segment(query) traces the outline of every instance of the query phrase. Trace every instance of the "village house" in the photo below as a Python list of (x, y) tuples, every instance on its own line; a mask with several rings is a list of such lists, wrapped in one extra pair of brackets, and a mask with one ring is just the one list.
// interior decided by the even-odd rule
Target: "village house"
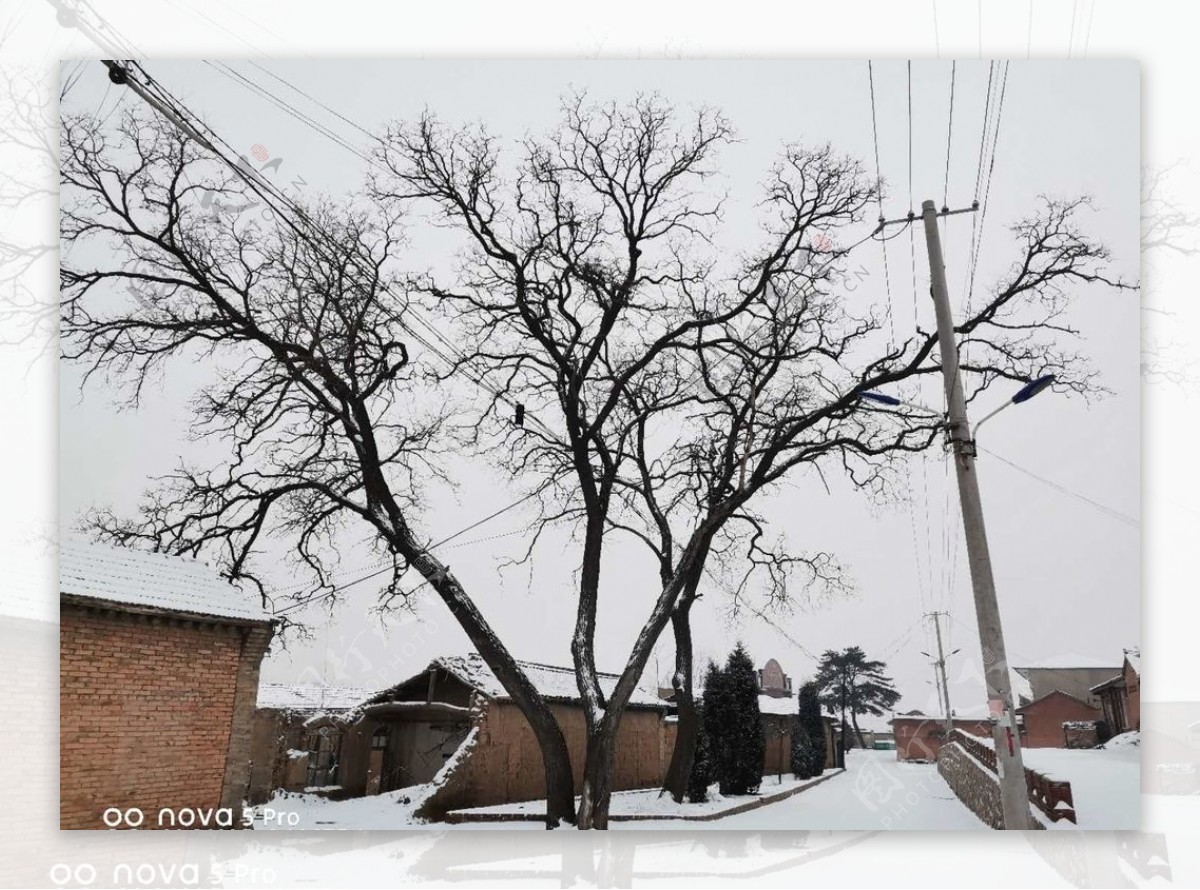
[(198, 814), (228, 808), (236, 825), (250, 779), (251, 725), (258, 689), (260, 664), (272, 637), (273, 624), (255, 596), (230, 585), (213, 569), (196, 560), (81, 543), (63, 544), (60, 556), (60, 829), (105, 828), (104, 812), (140, 810), (146, 828), (170, 827), (196, 819)]
[(1122, 666), (1115, 675), (1108, 678), (1091, 688), (1091, 693), (1098, 698), (1109, 736), (1140, 730), (1140, 676), (1141, 666), (1140, 647), (1125, 649)]
[[(306, 791), (334, 798), (368, 796), (431, 783), (437, 777), (439, 786), (426, 801), (422, 815), (437, 819), (448, 810), (539, 799), (545, 795), (541, 751), (526, 720), (481, 658), (476, 655), (438, 657), (423, 671), (384, 690), (368, 694), (352, 687), (262, 685), (254, 731), (254, 775), (250, 799), (258, 804), (277, 791)], [(636, 690), (619, 726), (613, 777), (614, 791), (658, 786), (664, 781), (678, 731), (671, 704), (655, 691)], [(798, 709), (789, 680), (773, 659), (759, 673), (759, 702), (767, 743), (764, 759), (764, 775), (790, 772), (791, 728)], [(549, 703), (567, 742), (577, 784), (582, 782), (586, 727), (573, 669), (523, 661), (522, 668)], [(834, 767), (837, 741), (833, 717), (825, 717), (827, 768)], [(606, 693), (616, 684), (616, 674), (599, 675)], [(449, 762), (453, 768), (439, 776)]]
[(253, 765), (248, 800), (255, 804), (264, 803), (275, 790), (319, 793), (334, 798), (342, 796), (342, 742), (348, 715), (373, 692), (370, 688), (355, 686), (332, 686), (320, 684), (296, 684), (262, 683), (259, 688), (252, 730)]
[[(891, 721), (898, 761), (925, 762), (935, 762), (946, 736), (944, 717), (928, 715), (918, 710), (914, 710), (893, 716)], [(953, 717), (952, 724), (955, 729), (983, 738), (990, 738), (992, 734), (992, 723), (987, 719), (977, 719)], [(1022, 741), (1025, 737), (1025, 728), (1021, 725)], [(1018, 715), (1018, 724), (1022, 722)]]
[(1060, 690), (1054, 690), (1018, 708), (1017, 712), (1023, 719), (1025, 730), (1022, 740), (1025, 747), (1094, 747), (1098, 742), (1097, 725), (1103, 716), (1101, 710), (1085, 701)]
[[(285, 690), (264, 689), (260, 694), (263, 711), (255, 737), (255, 759), (273, 765), (259, 775), (270, 777), (268, 784), (255, 786), (256, 799), (265, 799), (269, 790), (309, 790), (335, 798), (373, 795), (429, 783), (453, 760), (453, 769), (441, 777), (438, 790), (427, 800), (422, 814), (435, 819), (449, 809), (540, 799), (545, 793), (541, 751), (526, 719), (479, 655), (437, 657), (425, 670), (381, 691), (360, 696), (352, 709), (345, 706), (352, 696), (348, 689), (325, 691), (325, 704), (287, 703)], [(633, 694), (618, 730), (613, 789), (650, 788), (662, 782), (674, 738), (674, 726), (666, 721), (668, 705), (653, 692), (640, 689)], [(582, 782), (586, 727), (573, 669), (530, 662), (519, 663), (549, 704), (566, 738), (577, 784)], [(618, 676), (601, 672), (600, 680), (606, 694), (614, 687)]]
[[(798, 697), (793, 693), (792, 679), (783, 671), (779, 662), (771, 658), (757, 672), (759, 688), (759, 707), (765, 738), (764, 761), (764, 776), (780, 775), (791, 772), (791, 741), (793, 725), (798, 713)], [(825, 768), (835, 768), (840, 736), (835, 729), (836, 720), (832, 717), (823, 715), (826, 758)]]
[(1093, 707), (1099, 707), (1100, 702), (1092, 688), (1121, 671), (1119, 663), (1077, 655), (1062, 655), (1024, 666), (1013, 666), (1013, 671), (1026, 681), (1016, 704), (1022, 706), (1042, 698), (1056, 691), (1065, 693)]

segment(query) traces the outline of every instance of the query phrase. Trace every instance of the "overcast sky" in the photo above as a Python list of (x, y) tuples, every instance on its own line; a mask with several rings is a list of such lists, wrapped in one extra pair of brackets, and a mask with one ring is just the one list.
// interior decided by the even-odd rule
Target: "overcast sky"
[[(1081, 345), (1113, 395), (1093, 403), (1049, 393), (1000, 416), (987, 426), (979, 444), (1041, 480), (984, 453), (979, 471), (1010, 660), (1017, 665), (1072, 655), (1119, 664), (1122, 647), (1139, 643), (1139, 526), (1119, 517), (1139, 517), (1139, 309), (1136, 295), (1092, 290), (1075, 303), (1067, 319), (1085, 335)], [(265, 69), (371, 131), (429, 108), (453, 123), (483, 120), (495, 134), (513, 139), (554, 125), (562, 93), (583, 87), (594, 99), (628, 99), (640, 91), (657, 91), (682, 109), (711, 104), (730, 118), (740, 141), (721, 152), (721, 186), (732, 195), (722, 234), (726, 244), (751, 244), (759, 185), (784, 142), (830, 143), (875, 169), (866, 62), (264, 62)], [(796, 550), (831, 550), (850, 569), (856, 595), (771, 616), (778, 629), (750, 614), (731, 625), (720, 590), (707, 590), (693, 618), (698, 653), (720, 658), (740, 638), (760, 663), (773, 656), (799, 681), (813, 671), (811, 653), (856, 644), (887, 661), (908, 709), (932, 704), (931, 627), (920, 616), (931, 609), (948, 610), (953, 704), (964, 711), (983, 702), (978, 644), (952, 471), (940, 450), (910, 462), (911, 500), (895, 507), (875, 507), (843, 485), (800, 474), (768, 504), (767, 513)], [(978, 269), (977, 292), (996, 280), (1017, 256), (1005, 226), (1035, 209), (1037, 196), (1093, 195), (1097, 209), (1083, 220), (1089, 231), (1112, 247), (1115, 271), (1132, 280), (1138, 277), (1139, 187), (1139, 82), (1136, 64), (1114, 62), (1013, 62), (1009, 74)], [(65, 533), (88, 505), (132, 509), (152, 474), (171, 470), (182, 455), (203, 460), (205, 443), (185, 443), (186, 399), (202, 381), (200, 370), (177, 362), (138, 413), (117, 413), (102, 385), (79, 392), (79, 369), (62, 367), (60, 506)], [(439, 602), (426, 593), (415, 616), (383, 618), (371, 612), (375, 591), (369, 582), (353, 588), (332, 614), (315, 606), (301, 613), (314, 629), (313, 641), (270, 656), (264, 678), (387, 685), (417, 671), (436, 654), (466, 651), (468, 643)], [(514, 511), (468, 534), (443, 556), (518, 657), (567, 665), (574, 613), (572, 544), (554, 536), (535, 552), (535, 573), (497, 571), (497, 560), (522, 552), (524, 517)], [(258, 145), (280, 162), (277, 179), (299, 193), (347, 196), (360, 190), (365, 163), (213, 67), (197, 62), (153, 62), (146, 68), (243, 153)], [(946, 165), (951, 63), (919, 62), (912, 65), (912, 198), (942, 200)], [(602, 669), (618, 670), (655, 592), (653, 567), (637, 549), (612, 549), (600, 606), (598, 656)], [(880, 163), (889, 190), (885, 214), (900, 217), (909, 209), (909, 114), (905, 62), (875, 64)], [(989, 63), (970, 61), (957, 65), (947, 203), (968, 206), (974, 194)], [(465, 456), (455, 471), (463, 480), (456, 497), (438, 496), (422, 529), (436, 540), (510, 503), (516, 493), (482, 459)], [(914, 283), (907, 235), (887, 245), (895, 319), (911, 326), (914, 296), (928, 293), (928, 266), (918, 230)], [(367, 137), (252, 64), (231, 62), (232, 67), (361, 147)], [(869, 277), (846, 297), (855, 309), (887, 304), (881, 248), (870, 243), (850, 257)], [(109, 112), (127, 92), (111, 87), (98, 64), (89, 62), (66, 107)], [(944, 246), (953, 303), (961, 308), (971, 217), (948, 220)], [(667, 675), (673, 652), (665, 641), (647, 672)], [(1004, 398), (999, 385), (975, 406), (976, 416)], [(916, 299), (921, 327), (933, 327), (928, 298)], [(445, 256), (412, 257), (414, 268), (444, 264)], [(941, 404), (939, 384), (926, 381), (925, 402)], [(282, 569), (274, 580), (281, 589), (296, 584)], [(360, 574), (348, 563), (344, 581)]]

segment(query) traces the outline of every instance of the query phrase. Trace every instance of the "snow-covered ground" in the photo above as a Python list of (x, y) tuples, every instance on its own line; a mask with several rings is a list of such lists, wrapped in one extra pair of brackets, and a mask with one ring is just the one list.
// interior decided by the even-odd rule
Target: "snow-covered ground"
[(1026, 748), (1023, 752), (1025, 765), (1053, 779), (1070, 781), (1078, 822), (1077, 826), (1062, 820), (1050, 827), (1069, 830), (1075, 829), (1135, 830), (1141, 827), (1140, 770), (1140, 747), (1133, 744), (1119, 744), (1114, 747), (1111, 743), (1104, 749), (1074, 750), (1051, 748)]
[[(651, 818), (612, 822), (613, 830), (705, 830), (987, 830), (987, 826), (961, 803), (938, 773), (935, 765), (897, 762), (895, 751), (853, 750), (848, 754), (846, 771), (792, 796), (749, 811), (705, 822), (684, 822), (671, 819)], [(1072, 782), (1080, 829), (1134, 830), (1140, 826), (1139, 748), (1131, 744), (1102, 750), (1026, 749), (1026, 764), (1052, 777)], [(453, 824), (418, 822), (413, 815), (429, 785), (371, 797), (332, 802), (314, 795), (281, 795), (256, 810), (262, 817), (255, 828), (326, 829), (395, 829), (413, 827), (464, 829), (542, 830), (536, 820)], [(653, 790), (615, 794), (612, 814), (662, 816), (678, 810), (671, 800)], [(708, 803), (683, 806), (688, 814), (704, 815), (729, 809), (751, 798), (715, 798)], [(760, 794), (770, 795), (805, 784), (786, 776), (782, 785), (767, 776)], [(540, 801), (476, 810), (537, 813), (544, 808)], [(1063, 820), (1052, 827), (1071, 831), (1077, 826)], [(279, 813), (295, 813), (291, 820), (280, 818)], [(265, 822), (269, 810), (275, 817), (271, 823)]]
[(259, 830), (314, 830), (328, 829), (347, 830), (352, 829), (377, 830), (400, 829), (415, 827), (439, 827), (435, 824), (417, 820), (414, 813), (423, 798), (412, 794), (412, 788), (373, 796), (333, 801), (315, 794), (279, 793), (268, 802), (253, 808), (255, 816), (254, 829)]
[[(627, 817), (712, 816), (763, 798), (793, 792), (820, 781), (820, 777), (803, 780), (784, 774), (781, 782), (778, 776), (766, 776), (757, 795), (721, 796), (714, 785), (706, 802), (677, 804), (669, 795), (662, 794), (658, 788), (618, 792), (613, 795), (609, 815)], [(491, 816), (503, 814), (520, 815), (537, 815), (545, 812), (545, 800), (536, 800), (517, 803), (472, 808), (460, 811), (465, 814)], [(825, 776), (833, 775), (837, 771), (826, 771)], [(678, 822), (673, 827), (681, 827)]]
[[(894, 751), (853, 751), (849, 752), (846, 771), (790, 797), (741, 814), (702, 823), (659, 819), (617, 821), (610, 824), (616, 830), (792, 829), (825, 830), (986, 830), (986, 826), (959, 802), (931, 764), (898, 764)], [(409, 791), (334, 802), (306, 794), (275, 797), (266, 807), (295, 812), (299, 821), (293, 829), (401, 828), (420, 824), (413, 821), (419, 797)], [(673, 802), (654, 791), (620, 793), (614, 802), (613, 813), (660, 815), (674, 808)], [(428, 827), (476, 830), (542, 830), (537, 821), (498, 822), (424, 825)], [(698, 814), (728, 809), (749, 798), (727, 798), (686, 808)], [(760, 793), (770, 795), (803, 784), (786, 777), (782, 786), (767, 776)], [(540, 811), (540, 802), (502, 808)]]
[(897, 762), (895, 751), (853, 749), (847, 754), (847, 772), (799, 795), (753, 811), (729, 817), (713, 824), (723, 829), (754, 830), (772, 829), (851, 830), (988, 830), (987, 826), (962, 804), (938, 773), (935, 765)]

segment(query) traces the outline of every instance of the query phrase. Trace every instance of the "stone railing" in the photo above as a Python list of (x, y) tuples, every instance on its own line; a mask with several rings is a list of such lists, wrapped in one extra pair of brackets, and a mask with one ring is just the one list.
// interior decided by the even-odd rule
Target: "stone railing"
[[(1065, 819), (1077, 824), (1071, 787), (1069, 782), (1050, 779), (1043, 774), (1026, 767), (1025, 776), (1029, 801), (1054, 822)], [(997, 773), (995, 749), (976, 737), (958, 730), (952, 730), (947, 741), (957, 744), (993, 773)]]

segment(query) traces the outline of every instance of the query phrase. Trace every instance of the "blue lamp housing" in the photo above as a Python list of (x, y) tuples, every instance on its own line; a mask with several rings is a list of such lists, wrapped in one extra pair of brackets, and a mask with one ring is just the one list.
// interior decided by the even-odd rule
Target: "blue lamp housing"
[(901, 405), (901, 401), (897, 398), (880, 393), (869, 391), (865, 391), (860, 394), (860, 398), (886, 405), (893, 406), (897, 406)]
[(1054, 374), (1048, 374), (1031, 381), (1021, 388), (1011, 399), (1012, 403), (1017, 404), (1027, 401), (1035, 396), (1047, 388), (1055, 381), (1056, 377)]

